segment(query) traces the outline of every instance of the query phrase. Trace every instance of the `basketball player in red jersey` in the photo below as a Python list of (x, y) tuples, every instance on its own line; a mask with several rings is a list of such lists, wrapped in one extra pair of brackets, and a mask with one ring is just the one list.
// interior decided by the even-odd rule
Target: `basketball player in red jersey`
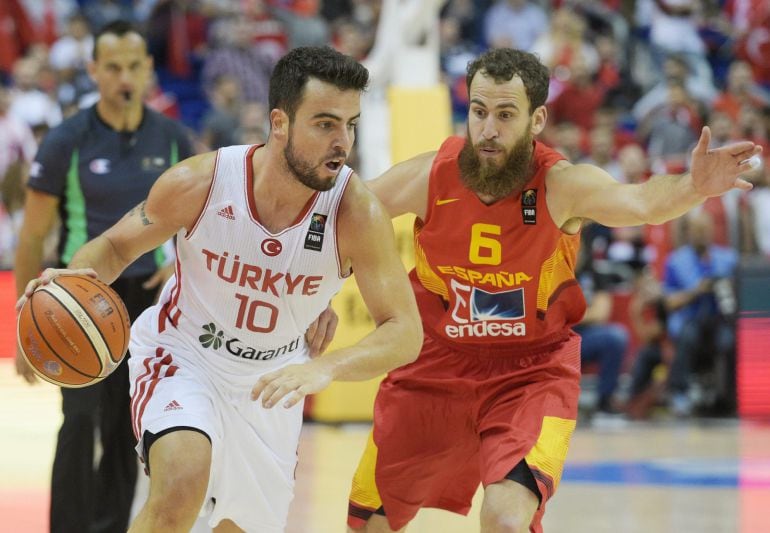
[(466, 139), (451, 137), (437, 150), (400, 163), (370, 184), (393, 217), (408, 212), (416, 214), (415, 233), (416, 268), (411, 275), (426, 335), (418, 361), (390, 372), (381, 385), (374, 408), (374, 428), (352, 483), (348, 522), (350, 529), (371, 532), (402, 531), (421, 507), (435, 507), (466, 514), (480, 481), (485, 489), (480, 521), (482, 532), (539, 532), (545, 505), (558, 487), (569, 443), (576, 421), (580, 371), (580, 340), (571, 328), (584, 315), (585, 301), (574, 275), (580, 228), (586, 218), (608, 226), (656, 224), (678, 216), (708, 198), (735, 188), (751, 188), (739, 175), (751, 168), (746, 160), (762, 150), (748, 141), (709, 151), (710, 131), (705, 127), (692, 155), (691, 172), (680, 176), (657, 176), (640, 185), (620, 185), (598, 166), (569, 164), (560, 154), (533, 139), (545, 128), (549, 72), (533, 54), (502, 48), (487, 52), (468, 65), (469, 110)]

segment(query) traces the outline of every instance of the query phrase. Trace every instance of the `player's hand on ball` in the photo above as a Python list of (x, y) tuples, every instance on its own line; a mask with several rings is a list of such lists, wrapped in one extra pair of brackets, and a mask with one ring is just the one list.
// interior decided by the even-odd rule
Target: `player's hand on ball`
[(90, 268), (76, 269), (62, 269), (46, 268), (38, 278), (32, 280), (26, 285), (24, 293), (17, 301), (15, 309), (18, 314), (25, 302), (39, 286), (47, 284), (57, 276), (67, 274), (73, 274), (86, 275), (96, 279), (98, 277), (96, 271)]
[(276, 405), (283, 399), (283, 407), (289, 408), (295, 405), (307, 395), (319, 392), (327, 387), (332, 381), (331, 371), (321, 364), (317, 364), (319, 360), (314, 360), (304, 364), (290, 365), (264, 375), (258, 380), (251, 393), (251, 399), (255, 401), (262, 397), (262, 403), (265, 408), (270, 408)]
[(334, 336), (338, 322), (338, 316), (329, 305), (310, 326), (306, 332), (305, 337), (309, 347), (309, 353), (312, 359), (318, 356), (324, 352), (332, 340)]

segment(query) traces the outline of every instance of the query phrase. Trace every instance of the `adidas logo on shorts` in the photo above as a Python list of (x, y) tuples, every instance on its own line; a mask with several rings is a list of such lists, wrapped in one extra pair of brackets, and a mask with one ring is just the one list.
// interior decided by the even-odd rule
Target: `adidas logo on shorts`
[(235, 220), (234, 213), (232, 206), (227, 206), (219, 210), (217, 214), (220, 216), (230, 220)]
[(172, 401), (168, 403), (164, 409), (164, 412), (166, 412), (174, 410), (179, 410), (184, 408), (175, 400), (172, 400)]

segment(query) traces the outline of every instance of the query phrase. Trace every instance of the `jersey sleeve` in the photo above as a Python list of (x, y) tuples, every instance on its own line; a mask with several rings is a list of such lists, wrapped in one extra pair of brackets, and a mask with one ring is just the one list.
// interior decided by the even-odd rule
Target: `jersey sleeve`
[(34, 190), (57, 196), (62, 196), (71, 164), (74, 147), (69, 136), (60, 128), (55, 128), (46, 135), (39, 148), (30, 169), (29, 180), (27, 186)]

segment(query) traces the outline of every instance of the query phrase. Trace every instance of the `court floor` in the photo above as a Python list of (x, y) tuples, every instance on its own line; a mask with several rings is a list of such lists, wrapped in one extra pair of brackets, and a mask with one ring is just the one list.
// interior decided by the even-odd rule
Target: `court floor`
[[(601, 431), (580, 426), (574, 435), (562, 484), (549, 506), (544, 522), (545, 533), (654, 533), (770, 533), (770, 425), (732, 420), (702, 420), (683, 422), (663, 419), (654, 423), (635, 423), (625, 428)], [(47, 530), (48, 480), (56, 431), (60, 420), (58, 389), (47, 384), (27, 387), (14, 375), (10, 360), (0, 358), (0, 533), (41, 533)], [(287, 531), (291, 533), (343, 533), (349, 482), (369, 429), (367, 425), (345, 425), (337, 427), (311, 424), (305, 426), (301, 442), (296, 494)], [(422, 510), (408, 530), (414, 533), (477, 533), (480, 492), (468, 518), (434, 510)]]

